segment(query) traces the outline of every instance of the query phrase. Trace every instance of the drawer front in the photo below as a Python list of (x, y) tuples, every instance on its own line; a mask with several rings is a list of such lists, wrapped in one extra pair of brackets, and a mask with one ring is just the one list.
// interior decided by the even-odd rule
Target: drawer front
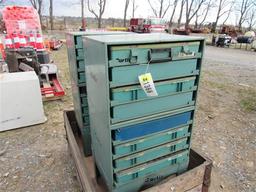
[[(158, 96), (164, 96), (169, 94), (173, 94), (179, 92), (184, 92), (193, 90), (195, 87), (195, 83), (196, 77), (190, 77), (188, 78), (181, 78), (183, 79), (164, 81), (155, 83), (156, 91), (157, 89)], [(141, 86), (137, 85), (135, 86), (131, 86), (112, 89), (111, 90), (111, 104), (114, 105), (125, 103), (133, 101), (136, 101), (144, 99), (148, 99), (151, 98), (147, 96)]]
[(82, 49), (83, 47), (83, 45), (82, 36), (75, 36), (75, 47), (78, 49)]
[(76, 49), (76, 56), (77, 60), (83, 60), (84, 58), (84, 50), (82, 49)]
[[(197, 67), (197, 59), (190, 59), (192, 60), (173, 61), (164, 63), (150, 64), (149, 67), (149, 71), (152, 75), (154, 81), (156, 81), (170, 79), (174, 78), (190, 76), (198, 74)], [(135, 84), (139, 84), (138, 76), (145, 73), (147, 66), (148, 65), (132, 65), (134, 66), (115, 67), (111, 68), (110, 73), (110, 87), (115, 87), (119, 86)]]
[(184, 92), (186, 93), (182, 93), (168, 96), (160, 97), (154, 97), (154, 99), (143, 100), (139, 102), (136, 102), (124, 104), (112, 107), (112, 122), (114, 123), (131, 119), (138, 118), (145, 116), (172, 110), (180, 108), (189, 106), (194, 105), (193, 96), (193, 92)]
[(178, 114), (168, 117), (162, 118), (155, 120), (137, 124), (135, 125), (127, 126), (113, 131), (113, 139), (117, 141), (125, 141), (139, 137), (145, 136), (151, 134), (161, 131), (163, 131), (177, 126), (186, 125), (191, 120), (192, 116), (192, 112), (191, 111), (183, 113), (179, 114)]
[(87, 96), (83, 96), (82, 98), (81, 96), (81, 105), (84, 106), (88, 106)]
[(82, 115), (83, 123), (84, 126), (89, 126), (90, 124), (89, 119), (89, 115)]
[(81, 61), (77, 61), (77, 66), (78, 70), (77, 68), (78, 72), (84, 72), (85, 70), (85, 64), (83, 60), (79, 60)]
[(85, 71), (81, 72), (78, 72), (78, 83), (85, 83), (86, 82), (85, 75)]
[(128, 142), (127, 142), (113, 146), (114, 159), (115, 158), (116, 158), (131, 154), (132, 153), (140, 152), (147, 149), (164, 144), (190, 135), (189, 130), (190, 125), (186, 125), (186, 126), (175, 128), (168, 129), (159, 133), (153, 134), (149, 136)]
[(189, 147), (188, 140), (188, 138), (183, 138), (183, 139), (173, 142), (169, 143), (138, 153), (121, 158), (114, 160), (115, 171), (116, 170), (121, 170), (135, 166), (145, 162), (165, 156), (173, 153), (179, 151), (186, 149)]
[(176, 167), (176, 169), (171, 171), (173, 172), (172, 173), (178, 173), (181, 166), (183, 170), (185, 166), (186, 167), (187, 167), (189, 159), (189, 154), (188, 150), (184, 150), (186, 151), (178, 152), (177, 154), (173, 154), (164, 158), (160, 158), (159, 160), (155, 160), (132, 168), (121, 171), (115, 174), (115, 178), (117, 183), (126, 183), (135, 179), (149, 175), (162, 169), (172, 167)]
[(89, 116), (89, 111), (88, 106), (84, 106), (84, 108), (82, 105), (81, 110), (83, 115), (85, 116)]
[(199, 42), (192, 42), (194, 43), (190, 43), (162, 44), (148, 45), (126, 46), (113, 46), (110, 48), (111, 54), (110, 60), (109, 62), (109, 66), (118, 66), (136, 64), (144, 64), (150, 62), (157, 62), (183, 59), (200, 57), (199, 50)]

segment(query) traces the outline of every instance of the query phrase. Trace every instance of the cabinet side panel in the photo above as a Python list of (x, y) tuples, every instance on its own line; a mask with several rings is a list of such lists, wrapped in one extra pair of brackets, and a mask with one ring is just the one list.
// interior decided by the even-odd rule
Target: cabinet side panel
[(83, 41), (84, 45), (84, 50), (86, 60), (85, 65), (87, 88), (88, 100), (90, 121), (92, 140), (92, 146), (94, 157), (98, 166), (99, 170), (104, 177), (109, 188), (111, 189), (113, 181), (112, 170), (112, 162), (111, 135), (109, 123), (110, 122), (109, 107), (109, 84), (108, 77), (107, 54), (107, 48), (105, 44), (90, 40), (90, 38), (84, 37)]

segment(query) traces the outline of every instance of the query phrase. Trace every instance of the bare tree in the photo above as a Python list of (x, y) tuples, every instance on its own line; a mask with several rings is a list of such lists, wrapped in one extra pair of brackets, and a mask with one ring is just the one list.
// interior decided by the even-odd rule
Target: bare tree
[(253, 0), (241, 0), (241, 4), (239, 1), (238, 4), (239, 9), (238, 7), (239, 16), (238, 25), (240, 31), (242, 30), (242, 26), (247, 19), (248, 13), (251, 8), (252, 7), (254, 3)]
[(53, 0), (50, 0), (49, 14), (50, 18), (50, 28), (52, 31), (54, 27), (53, 18)]
[(183, 11), (185, 3), (186, 0), (181, 0), (181, 4), (179, 5), (181, 5), (180, 10), (178, 21), (178, 29), (180, 27), (181, 23), (181, 21), (183, 13), (184, 9)]
[(42, 14), (43, 0), (29, 0), (31, 4), (37, 11), (39, 16), (40, 22), (42, 25)]
[(135, 12), (138, 7), (138, 5), (136, 5), (136, 0), (132, 0), (132, 18), (136, 17), (135, 16)]
[(82, 26), (82, 30), (85, 30), (86, 27), (85, 24), (86, 26), (85, 22), (84, 9), (84, 3), (85, 5), (84, 0), (81, 0), (81, 12)]
[(102, 17), (105, 10), (106, 4), (106, 0), (98, 0), (97, 5), (98, 3), (98, 15), (95, 10), (96, 9), (92, 9), (90, 6), (90, 0), (88, 0), (88, 9), (96, 18), (98, 22), (98, 28), (101, 28)]
[(252, 29), (256, 24), (256, 7), (252, 9), (251, 9), (248, 15), (248, 21), (247, 19), (248, 26), (248, 30), (251, 31)]
[(209, 0), (207, 4), (206, 5), (205, 10), (204, 8), (203, 14), (204, 16), (199, 25), (199, 28), (201, 28), (205, 21), (211, 8), (212, 8), (214, 4), (213, 4), (212, 0)]
[(173, 24), (173, 19), (177, 5), (178, 5), (178, 0), (174, 0), (173, 6), (173, 10), (169, 21), (169, 28), (171, 28)]
[(226, 25), (225, 24), (229, 18), (231, 13), (232, 13), (234, 7), (235, 1), (236, 0), (233, 0), (230, 4), (229, 9), (227, 15), (222, 24), (222, 25)]
[(152, 3), (151, 0), (148, 0), (148, 2), (152, 10), (155, 17), (163, 18), (167, 12), (171, 5), (171, 1), (169, 0), (162, 0), (154, 1), (152, 5)]
[(228, 12), (227, 6), (230, 5), (230, 1), (228, 0), (219, 0), (217, 6), (217, 13), (215, 21), (213, 25), (212, 32), (216, 32), (216, 30), (218, 23), (219, 19)]
[(126, 27), (126, 23), (127, 11), (130, 1), (131, 0), (125, 0), (124, 14), (123, 26)]
[(195, 16), (201, 7), (205, 2), (207, 0), (185, 0), (185, 11), (186, 9), (185, 14), (186, 12), (185, 19), (186, 17), (185, 28), (188, 29), (189, 27), (189, 25), (191, 21)]

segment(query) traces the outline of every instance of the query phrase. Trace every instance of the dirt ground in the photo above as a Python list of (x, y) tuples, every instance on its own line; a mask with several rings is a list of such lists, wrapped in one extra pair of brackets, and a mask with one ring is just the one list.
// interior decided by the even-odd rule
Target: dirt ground
[[(213, 166), (211, 192), (256, 192), (256, 98), (256, 53), (252, 52), (230, 49), (207, 47), (205, 53), (205, 57), (197, 106), (197, 112), (192, 141), (192, 147), (201, 151), (213, 160)], [(32, 192), (37, 191), (57, 191), (64, 192), (79, 191), (79, 185), (76, 176), (75, 170), (69, 155), (68, 150), (63, 123), (63, 110), (72, 109), (72, 101), (67, 60), (66, 48), (64, 47), (60, 50), (52, 53), (52, 57), (59, 67), (61, 81), (66, 91), (66, 95), (62, 101), (52, 101), (44, 104), (45, 111), (48, 121), (43, 124), (1, 133), (0, 134), (0, 151), (4, 152), (0, 156), (0, 191), (6, 191), (10, 192), (17, 191)]]

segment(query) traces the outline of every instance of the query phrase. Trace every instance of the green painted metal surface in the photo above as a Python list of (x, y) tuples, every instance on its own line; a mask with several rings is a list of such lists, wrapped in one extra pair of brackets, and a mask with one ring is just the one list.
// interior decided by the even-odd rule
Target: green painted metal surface
[[(204, 46), (204, 39), (199, 37), (188, 37), (163, 34), (135, 34), (131, 35), (120, 35), (98, 36), (83, 37), (83, 46), (85, 49), (85, 66), (90, 124), (92, 139), (92, 147), (96, 165), (106, 184), (109, 190), (121, 192), (128, 191), (138, 191), (141, 187), (153, 183), (147, 181), (155, 177), (162, 179), (171, 174), (185, 171), (188, 165), (188, 158), (190, 143), (190, 138), (193, 125), (193, 120)], [(188, 111), (192, 111), (192, 120), (186, 124), (164, 131), (126, 141), (115, 141), (112, 133), (120, 130), (124, 127), (163, 118), (172, 115), (182, 113)], [(138, 79), (138, 75), (145, 73), (147, 68), (152, 75), (157, 89), (159, 92), (159, 96), (150, 98), (145, 95), (140, 87)], [(178, 142), (180, 139), (185, 142), (168, 145), (174, 142)]]
[(111, 121), (117, 122), (132, 119), (138, 118), (149, 115), (166, 111), (173, 110), (179, 108), (186, 107), (192, 105), (194, 105), (193, 96), (193, 92), (187, 92), (183, 93), (172, 95), (142, 100), (139, 102), (133, 102), (125, 104), (118, 105), (111, 108), (112, 110), (112, 117)]
[(151, 160), (164, 156), (168, 155), (181, 150), (186, 149), (189, 147), (188, 142), (188, 137), (181, 139), (174, 142), (169, 143), (152, 148), (133, 155), (129, 155), (128, 157), (124, 157), (114, 160), (114, 165), (115, 169), (114, 172), (117, 172), (121, 170), (135, 166), (139, 164), (144, 163)]
[(118, 66), (136, 64), (146, 64), (150, 62), (152, 63), (155, 62), (160, 62), (172, 60), (179, 60), (196, 58), (200, 58), (201, 56), (200, 52), (199, 51), (199, 47), (200, 43), (198, 42), (193, 42), (189, 43), (180, 43), (166, 44), (159, 47), (159, 46), (153, 44), (149, 45), (127, 46), (114, 46), (110, 48), (111, 54), (109, 62), (109, 66), (114, 67), (114, 66)]
[(168, 79), (184, 77), (190, 76), (199, 74), (198, 73), (197, 68), (197, 62), (196, 58), (191, 60), (173, 61), (161, 63), (149, 64), (148, 68), (147, 64), (143, 65), (129, 66), (115, 67), (111, 68), (110, 73), (111, 80), (110, 85), (112, 87), (122, 86), (126, 85), (137, 84), (139, 83), (138, 76), (145, 73), (146, 72), (150, 72), (154, 81), (164, 80)]
[(91, 154), (91, 142), (90, 138), (89, 117), (88, 104), (87, 100), (86, 85), (85, 69), (84, 52), (82, 38), (83, 36), (98, 35), (122, 34), (126, 32), (105, 32), (89, 31), (84, 32), (75, 32), (67, 33), (66, 36), (67, 48), (69, 64), (70, 78), (71, 76), (72, 93), (75, 113), (79, 128), (83, 131), (85, 129), (83, 138), (89, 138), (84, 142), (86, 143), (84, 151), (87, 156)]
[(113, 147), (113, 157), (114, 159), (122, 157), (126, 155), (131, 154), (137, 153), (150, 148), (164, 144), (168, 143), (169, 142), (174, 141), (178, 139), (190, 136), (189, 129), (190, 125), (185, 125), (185, 126), (174, 128), (169, 129), (165, 131), (159, 132), (155, 134), (154, 134), (134, 140), (126, 142), (113, 142), (114, 146)]
[[(197, 78), (193, 77), (188, 77), (190, 78), (184, 78), (172, 80), (157, 82), (155, 84), (156, 89), (158, 94), (158, 96), (165, 96), (175, 94), (181, 92), (191, 91), (196, 90), (195, 79)], [(137, 101), (145, 99), (150, 99), (148, 98), (143, 90), (140, 85), (134, 85), (136, 86), (131, 86), (111, 89), (111, 106), (114, 106), (119, 104), (128, 103), (132, 101)]]
[[(142, 177), (146, 175), (149, 175), (162, 169), (165, 168), (176, 165), (188, 164), (189, 150), (185, 150), (185, 151), (178, 152), (175, 154), (169, 155), (154, 161), (150, 162), (128, 169), (116, 173), (115, 176), (115, 181), (118, 183), (125, 183), (140, 177)], [(179, 169), (177, 166), (177, 169), (173, 170), (170, 169), (170, 174), (176, 173)]]

